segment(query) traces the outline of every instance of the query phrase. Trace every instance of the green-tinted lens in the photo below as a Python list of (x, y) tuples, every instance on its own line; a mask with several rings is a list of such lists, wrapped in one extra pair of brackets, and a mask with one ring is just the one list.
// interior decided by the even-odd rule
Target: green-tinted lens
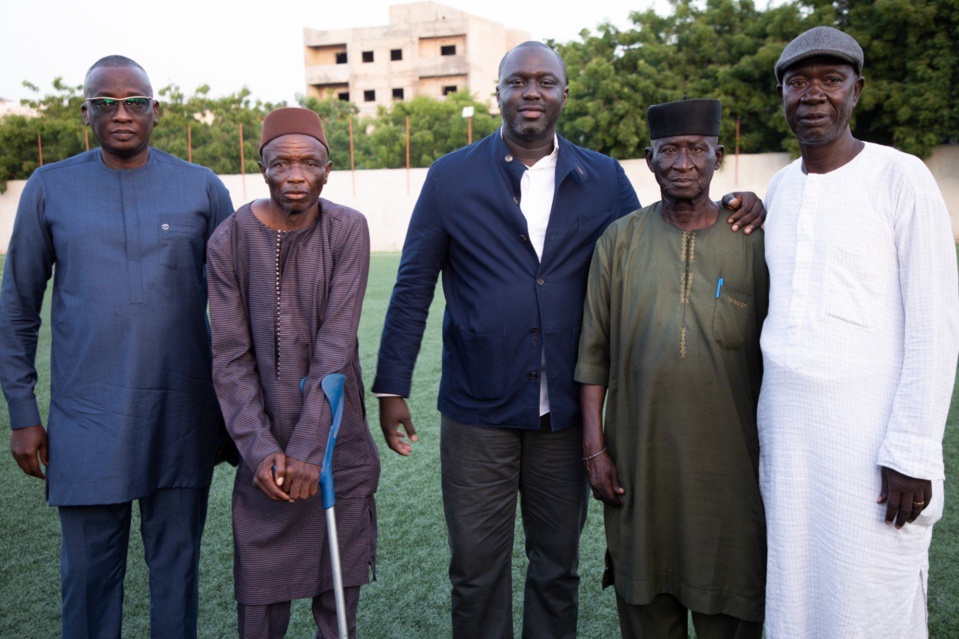
[(134, 98), (130, 98), (123, 100), (126, 110), (131, 113), (140, 114), (148, 110), (152, 101), (147, 98), (142, 98), (136, 97)]
[(133, 97), (124, 99), (102, 98), (89, 99), (93, 112), (99, 115), (111, 114), (117, 111), (119, 103), (123, 103), (126, 111), (131, 114), (142, 114), (148, 111), (152, 104), (152, 99), (144, 97)]
[(114, 99), (102, 98), (94, 99), (89, 101), (94, 112), (98, 114), (106, 114), (114, 112), (117, 109), (118, 101)]

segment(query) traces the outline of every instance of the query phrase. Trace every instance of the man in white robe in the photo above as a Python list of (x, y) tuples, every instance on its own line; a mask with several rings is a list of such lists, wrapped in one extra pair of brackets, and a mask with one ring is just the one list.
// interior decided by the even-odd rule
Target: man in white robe
[(926, 590), (931, 526), (941, 517), (943, 502), (942, 437), (955, 378), (959, 333), (956, 250), (946, 207), (931, 174), (918, 158), (853, 138), (848, 123), (864, 85), (862, 50), (853, 38), (829, 27), (816, 27), (787, 44), (776, 66), (777, 88), (788, 125), (799, 141), (802, 157), (772, 178), (767, 194), (766, 255), (771, 281), (769, 313), (762, 332), (764, 375), (759, 406), (760, 478), (767, 519), (768, 549), (766, 637), (826, 638), (927, 637)]

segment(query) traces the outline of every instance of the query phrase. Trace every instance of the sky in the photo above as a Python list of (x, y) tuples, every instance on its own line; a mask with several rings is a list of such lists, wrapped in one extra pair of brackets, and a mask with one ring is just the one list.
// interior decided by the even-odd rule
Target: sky
[[(42, 94), (52, 92), (53, 79), (61, 76), (68, 85), (81, 85), (87, 68), (100, 57), (116, 53), (133, 58), (147, 70), (155, 90), (174, 83), (188, 96), (199, 86), (208, 83), (212, 97), (231, 94), (246, 86), (258, 100), (293, 103), (297, 94), (304, 94), (303, 27), (321, 30), (387, 25), (389, 21), (388, 7), (404, 0), (349, 0), (339, 3), (314, 0), (280, 0), (271, 3), (260, 0), (164, 0), (152, 3), (138, 1), (95, 3), (72, 0), (13, 0), (0, 9), (0, 98), (17, 101), (36, 95), (22, 86), (24, 79), (39, 87)], [(629, 12), (654, 8), (663, 15), (669, 11), (667, 0), (598, 0), (582, 3), (530, 0), (445, 0), (441, 3), (530, 33), (533, 39), (578, 40), (580, 30), (608, 22), (620, 28), (630, 28)]]

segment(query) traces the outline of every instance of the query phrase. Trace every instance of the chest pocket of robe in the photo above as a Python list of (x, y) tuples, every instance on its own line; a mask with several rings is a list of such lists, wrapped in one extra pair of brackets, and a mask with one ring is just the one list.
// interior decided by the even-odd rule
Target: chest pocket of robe
[(198, 247), (202, 245), (199, 228), (200, 218), (192, 214), (164, 214), (159, 217), (157, 225), (159, 254), (161, 263), (169, 269), (192, 269), (196, 267)]
[(880, 312), (885, 287), (885, 274), (877, 264), (874, 258), (870, 259), (869, 248), (863, 242), (858, 246), (830, 246), (826, 257), (823, 288), (822, 309), (826, 316), (869, 331), (874, 329), (876, 319)]
[(752, 297), (724, 286), (715, 302), (712, 331), (714, 339), (721, 347), (730, 350), (740, 349), (745, 341), (746, 332), (754, 312), (754, 301)]

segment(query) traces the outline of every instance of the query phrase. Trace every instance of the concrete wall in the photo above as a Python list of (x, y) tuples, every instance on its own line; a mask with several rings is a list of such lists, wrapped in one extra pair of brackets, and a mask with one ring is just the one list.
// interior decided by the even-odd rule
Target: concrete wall
[[(410, 215), (427, 173), (427, 169), (390, 169), (357, 171), (339, 170), (334, 169), (322, 196), (333, 201), (350, 206), (364, 213), (369, 221), (372, 250), (378, 252), (401, 250)], [(791, 160), (787, 153), (741, 155), (738, 160), (728, 155), (723, 166), (713, 179), (711, 193), (715, 199), (731, 191), (754, 191), (762, 197), (769, 179)], [(954, 236), (959, 237), (959, 145), (937, 147), (926, 163), (934, 175), (945, 199), (952, 221)], [(220, 176), (230, 191), (235, 207), (254, 199), (268, 196), (268, 190), (260, 174)], [(641, 202), (647, 204), (659, 200), (659, 189), (643, 159), (622, 161), (625, 172), (637, 191)], [(6, 192), (0, 196), (0, 247), (6, 252), (19, 199), (25, 181), (10, 181)]]
[[(397, 169), (366, 170), (351, 172), (347, 170), (337, 171), (335, 166), (321, 197), (359, 210), (367, 217), (371, 235), (371, 247), (374, 252), (401, 251), (411, 214), (427, 173), (427, 168), (407, 170)], [(260, 174), (242, 176), (238, 175), (220, 176), (230, 192), (234, 205), (238, 207), (243, 203), (259, 198), (269, 197), (269, 191)], [(0, 195), (0, 232), (2, 232), (3, 199)], [(5, 236), (0, 236), (0, 246), (6, 246)]]
[(5, 255), (12, 232), (16, 212), (20, 197), (26, 181), (8, 181), (6, 193), (0, 194), (0, 248)]

